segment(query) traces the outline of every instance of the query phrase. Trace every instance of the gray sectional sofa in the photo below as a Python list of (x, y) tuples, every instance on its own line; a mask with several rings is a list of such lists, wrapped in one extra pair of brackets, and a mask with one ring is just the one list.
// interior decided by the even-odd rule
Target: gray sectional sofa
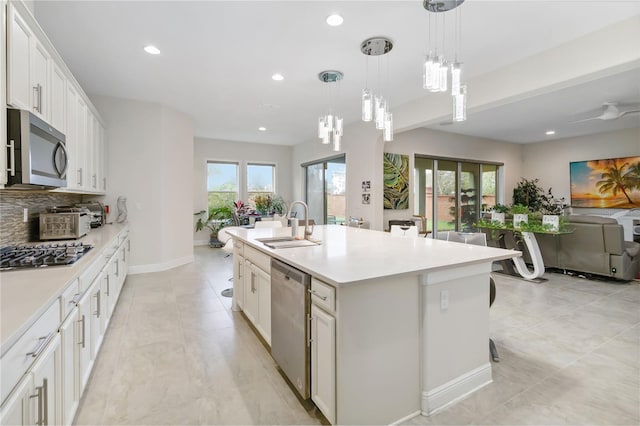
[(574, 231), (570, 233), (558, 235), (536, 234), (545, 266), (567, 270), (606, 276), (622, 280), (630, 280), (636, 277), (639, 271), (640, 243), (624, 241), (623, 228), (615, 219), (588, 215), (572, 215), (565, 218), (568, 228)]

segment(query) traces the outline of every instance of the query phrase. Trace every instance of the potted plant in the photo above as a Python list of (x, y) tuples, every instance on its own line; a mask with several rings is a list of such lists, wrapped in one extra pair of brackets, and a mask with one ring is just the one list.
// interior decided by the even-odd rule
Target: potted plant
[(496, 222), (503, 225), (505, 222), (505, 214), (509, 211), (509, 207), (505, 205), (501, 204), (497, 204), (492, 207), (491, 212), (491, 220), (492, 222)]
[(224, 206), (222, 207), (210, 208), (208, 216), (204, 219), (205, 210), (196, 213), (193, 215), (200, 216), (196, 224), (196, 231), (202, 231), (206, 226), (210, 231), (210, 247), (218, 248), (224, 245), (218, 238), (218, 232), (223, 228), (232, 224), (232, 211), (229, 207)]
[(529, 208), (527, 206), (520, 204), (516, 204), (511, 207), (511, 211), (513, 215), (513, 225), (514, 229), (520, 229), (523, 223), (528, 223), (528, 216), (530, 212)]

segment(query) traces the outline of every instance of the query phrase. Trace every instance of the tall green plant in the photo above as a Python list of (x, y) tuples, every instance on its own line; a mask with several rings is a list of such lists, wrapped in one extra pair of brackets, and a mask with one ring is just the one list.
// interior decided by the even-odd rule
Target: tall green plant
[(539, 179), (533, 179), (529, 180), (525, 178), (521, 178), (521, 180), (513, 190), (513, 205), (517, 204), (527, 206), (532, 211), (540, 211), (545, 200), (545, 196), (546, 192), (538, 185)]

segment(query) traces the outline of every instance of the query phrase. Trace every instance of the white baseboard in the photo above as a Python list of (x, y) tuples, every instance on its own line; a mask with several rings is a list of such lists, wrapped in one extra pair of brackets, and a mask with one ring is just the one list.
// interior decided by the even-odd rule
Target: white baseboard
[(417, 411), (413, 413), (402, 418), (397, 420), (390, 424), (390, 426), (397, 425), (404, 423), (411, 419), (420, 415), (421, 415), (421, 411)]
[(492, 382), (491, 367), (491, 363), (487, 363), (460, 376), (436, 388), (429, 391), (423, 391), (422, 396), (422, 402), (421, 406), (423, 415), (428, 416), (432, 415)]
[(209, 240), (194, 240), (194, 246), (205, 246), (209, 245)]
[(174, 268), (194, 261), (194, 257), (195, 256), (191, 255), (180, 258), (171, 260), (167, 262), (155, 264), (137, 265), (129, 267), (128, 274), (134, 275), (135, 274), (147, 273), (154, 272), (159, 272)]

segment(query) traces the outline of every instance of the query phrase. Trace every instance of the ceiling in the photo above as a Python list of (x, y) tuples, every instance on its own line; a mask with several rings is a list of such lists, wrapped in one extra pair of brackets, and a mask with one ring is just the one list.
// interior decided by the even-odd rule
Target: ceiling
[[(401, 1), (52, 1), (35, 1), (36, 18), (87, 93), (156, 102), (178, 109), (193, 117), (196, 136), (224, 140), (292, 145), (314, 139), (317, 120), (330, 105), (343, 116), (347, 125), (360, 119), (360, 93), (366, 81), (375, 89), (379, 82), (392, 108), (428, 95), (422, 88), (421, 65), (426, 47), (427, 14), (419, 0)], [(602, 1), (578, 0), (550, 1), (500, 0), (468, 0), (459, 8), (462, 18), (461, 58), (466, 79), (477, 77), (628, 18), (640, 14), (640, 1), (607, 0), (605, 8)], [(493, 108), (471, 113), (465, 123), (441, 126), (446, 116), (425, 125), (440, 130), (520, 143), (545, 140), (544, 131), (556, 129), (555, 138), (572, 136), (640, 126), (640, 113), (605, 123), (599, 120), (568, 125), (570, 121), (601, 113), (597, 110), (604, 101), (640, 102), (639, 73), (638, 69)], [(386, 36), (395, 43), (392, 52), (380, 58), (368, 58), (358, 49), (362, 41), (373, 36)], [(345, 77), (333, 92), (317, 78), (319, 72), (330, 69), (342, 71)], [(329, 27), (324, 18), (338, 12), (345, 18), (342, 27)], [(162, 53), (153, 57), (142, 50), (146, 44), (156, 45)], [(447, 17), (448, 44), (453, 34), (453, 15)], [(286, 77), (278, 83), (270, 78), (276, 72)], [(445, 47), (452, 52), (452, 43)]]

